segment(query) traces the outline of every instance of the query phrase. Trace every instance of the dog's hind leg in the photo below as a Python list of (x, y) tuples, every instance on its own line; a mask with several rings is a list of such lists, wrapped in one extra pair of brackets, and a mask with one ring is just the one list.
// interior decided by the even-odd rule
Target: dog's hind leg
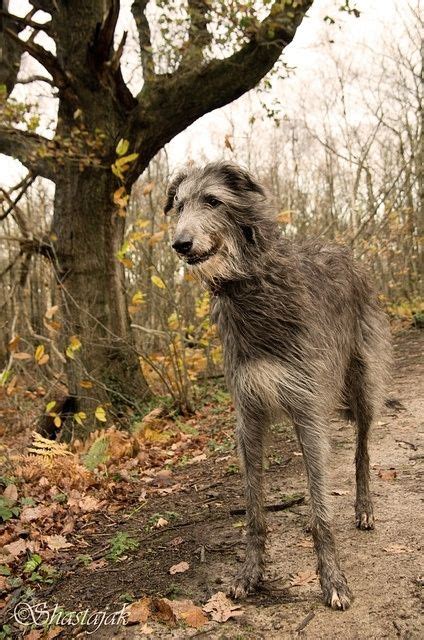
[(331, 517), (326, 486), (326, 463), (328, 443), (325, 427), (313, 416), (303, 415), (295, 418), (295, 426), (303, 454), (307, 473), (312, 506), (312, 532), (315, 550), (318, 558), (318, 572), (323, 593), (326, 604), (335, 609), (345, 610), (350, 606), (351, 594), (345, 577), (339, 565), (334, 538), (331, 526)]
[(356, 496), (355, 509), (356, 527), (366, 530), (374, 528), (373, 506), (369, 486), (369, 465), (368, 442), (369, 431), (374, 417), (372, 386), (366, 362), (362, 358), (354, 357), (351, 362), (349, 373), (349, 403), (356, 425), (356, 452), (355, 456), (356, 474)]
[(237, 598), (245, 596), (248, 592), (253, 591), (260, 582), (263, 576), (266, 529), (263, 501), (263, 467), (264, 445), (264, 433), (267, 426), (265, 417), (256, 412), (248, 413), (239, 410), (236, 430), (239, 454), (244, 470), (246, 506), (247, 536), (246, 557), (243, 567), (230, 588), (230, 594)]

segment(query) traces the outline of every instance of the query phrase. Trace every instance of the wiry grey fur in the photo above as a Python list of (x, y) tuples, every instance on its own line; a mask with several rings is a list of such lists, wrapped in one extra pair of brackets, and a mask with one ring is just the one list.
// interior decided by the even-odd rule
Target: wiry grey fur
[(230, 592), (240, 598), (259, 584), (264, 571), (265, 527), (262, 490), (264, 435), (269, 424), (288, 414), (293, 422), (306, 465), (312, 508), (312, 532), (318, 560), (318, 570), (325, 601), (332, 608), (345, 609), (350, 605), (351, 594), (338, 560), (332, 529), (326, 481), (329, 418), (336, 409), (344, 407), (357, 425), (356, 470), (356, 524), (359, 529), (372, 529), (374, 525), (373, 510), (369, 487), (368, 432), (382, 404), (390, 351), (388, 326), (363, 268), (353, 260), (350, 251), (343, 247), (312, 241), (296, 244), (283, 238), (277, 224), (269, 212), (264, 191), (247, 172), (234, 165), (222, 162), (190, 169), (178, 175), (170, 186), (165, 211), (176, 210), (174, 245), (213, 293), (212, 312), (223, 344), (225, 374), (237, 410), (237, 440), (245, 474), (247, 510), (247, 547), (245, 563)]

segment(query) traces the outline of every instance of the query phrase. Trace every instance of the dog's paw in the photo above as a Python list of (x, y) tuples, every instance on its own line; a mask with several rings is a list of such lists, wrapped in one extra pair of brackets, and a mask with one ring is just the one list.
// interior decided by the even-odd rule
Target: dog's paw
[(373, 508), (371, 502), (366, 504), (362, 504), (357, 506), (355, 511), (356, 523), (356, 528), (363, 530), (370, 530), (374, 529), (374, 521)]
[(246, 597), (250, 593), (254, 592), (261, 582), (262, 576), (262, 571), (256, 568), (243, 571), (238, 575), (228, 589), (228, 595), (235, 599), (240, 599)]
[(325, 603), (334, 610), (347, 610), (350, 606), (352, 598), (352, 594), (349, 588), (345, 577), (341, 571), (338, 571), (337, 574), (333, 574), (330, 580), (321, 579), (321, 582)]

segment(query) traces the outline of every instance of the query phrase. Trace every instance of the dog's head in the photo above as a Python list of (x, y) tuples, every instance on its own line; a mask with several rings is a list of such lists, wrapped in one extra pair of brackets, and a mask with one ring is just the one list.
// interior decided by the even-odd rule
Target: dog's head
[(275, 240), (278, 233), (276, 222), (268, 215), (264, 190), (246, 170), (227, 162), (210, 163), (203, 168), (190, 168), (179, 173), (169, 186), (164, 213), (175, 212), (175, 225), (172, 245), (181, 258), (198, 271), (201, 276), (210, 281), (238, 278), (249, 274), (252, 261), (260, 252), (266, 251)]

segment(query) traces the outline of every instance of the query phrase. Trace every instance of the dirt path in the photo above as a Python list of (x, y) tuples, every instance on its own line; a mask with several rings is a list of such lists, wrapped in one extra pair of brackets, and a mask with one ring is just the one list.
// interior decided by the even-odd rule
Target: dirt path
[[(354, 524), (354, 500), (353, 433), (352, 426), (338, 421), (333, 423), (332, 486), (334, 493), (335, 526), (342, 564), (356, 598), (348, 612), (334, 612), (324, 607), (317, 582), (308, 582), (302, 586), (290, 586), (290, 575), (315, 571), (315, 559), (307, 530), (308, 504), (269, 514), (268, 570), (264, 590), (242, 603), (244, 615), (221, 625), (214, 623), (199, 631), (192, 629), (170, 629), (153, 623), (150, 638), (188, 638), (193, 636), (211, 639), (283, 638), (339, 639), (424, 638), (422, 611), (422, 557), (424, 524), (422, 495), (423, 463), (422, 433), (423, 421), (423, 355), (424, 336), (417, 331), (410, 331), (397, 337), (395, 376), (390, 394), (402, 402), (403, 409), (387, 410), (374, 430), (371, 441), (372, 487), (376, 517), (376, 530), (371, 532), (357, 531)], [(48, 598), (72, 610), (79, 606), (94, 609), (121, 603), (127, 598), (138, 598), (148, 594), (191, 599), (198, 604), (204, 603), (215, 591), (223, 590), (238, 567), (243, 555), (242, 516), (230, 516), (229, 510), (242, 504), (241, 479), (234, 466), (234, 451), (222, 453), (180, 472), (181, 492), (160, 498), (144, 511), (121, 523), (105, 522), (101, 536), (93, 534), (93, 548), (79, 551), (100, 557), (105, 539), (123, 528), (142, 539), (140, 550), (126, 561), (89, 570), (71, 568)], [(281, 501), (282, 495), (306, 492), (302, 461), (291, 429), (283, 425), (273, 433), (269, 468), (267, 472), (267, 504)], [(139, 626), (98, 630), (91, 638), (143, 638)], [(154, 513), (176, 513), (175, 525), (146, 534), (146, 524)], [(186, 573), (173, 576), (168, 575), (169, 566), (187, 560), (191, 567)]]

